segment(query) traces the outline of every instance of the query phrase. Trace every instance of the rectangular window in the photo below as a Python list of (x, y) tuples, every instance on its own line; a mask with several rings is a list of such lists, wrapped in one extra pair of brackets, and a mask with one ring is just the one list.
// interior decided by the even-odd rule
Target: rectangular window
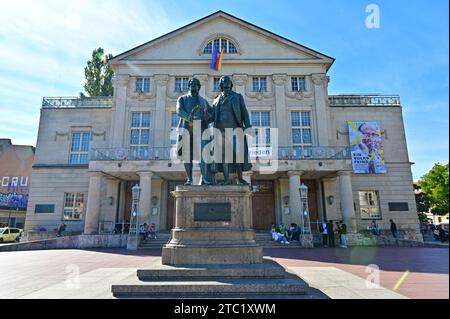
[(87, 164), (88, 162), (89, 143), (90, 139), (90, 132), (72, 132), (72, 142), (70, 156), (70, 164)]
[(291, 85), (292, 91), (306, 91), (305, 77), (291, 77)]
[(379, 204), (378, 191), (359, 191), (359, 201), (360, 207), (361, 219), (381, 219), (381, 212)]
[(132, 112), (131, 117), (131, 127), (130, 142), (130, 146), (140, 146), (144, 145), (148, 146), (150, 137), (150, 120), (151, 122), (150, 112)]
[(220, 79), (219, 77), (215, 77), (213, 80), (213, 92), (219, 92), (219, 83)]
[(266, 146), (270, 146), (270, 134), (271, 120), (269, 111), (255, 111), (251, 112), (251, 116), (252, 126), (255, 130), (255, 138), (253, 142), (253, 146), (257, 147)]
[(81, 220), (83, 215), (84, 205), (84, 193), (78, 192), (72, 192), (68, 193), (64, 193), (64, 203), (63, 216), (63, 220)]
[(149, 92), (150, 90), (150, 78), (137, 78), (136, 81), (136, 85), (135, 92)]
[(177, 113), (176, 112), (172, 112), (171, 115), (171, 134), (170, 143), (171, 145), (175, 145), (177, 141), (176, 138), (177, 138), (176, 134), (176, 130), (180, 119)]
[(188, 90), (188, 84), (189, 78), (187, 77), (176, 77), (175, 80), (175, 92), (187, 92)]
[(296, 146), (312, 146), (311, 124), (310, 115), (310, 111), (292, 111), (291, 114), (292, 144)]
[(267, 82), (266, 77), (253, 77), (252, 82), (253, 93), (254, 92), (266, 92), (267, 90)]

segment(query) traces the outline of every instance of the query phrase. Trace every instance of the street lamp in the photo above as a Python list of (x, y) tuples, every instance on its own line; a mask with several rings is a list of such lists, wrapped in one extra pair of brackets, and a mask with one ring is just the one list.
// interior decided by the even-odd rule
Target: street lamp
[(132, 216), (130, 228), (130, 233), (131, 233), (135, 232), (136, 236), (138, 235), (139, 223), (139, 214), (138, 212), (139, 208), (140, 192), (140, 188), (138, 184), (137, 184), (132, 187)]
[(300, 192), (301, 205), (300, 210), (301, 208), (301, 216), (300, 216), (302, 232), (304, 234), (310, 234), (311, 232), (311, 227), (309, 215), (308, 200), (308, 187), (304, 184), (302, 183), (299, 188)]

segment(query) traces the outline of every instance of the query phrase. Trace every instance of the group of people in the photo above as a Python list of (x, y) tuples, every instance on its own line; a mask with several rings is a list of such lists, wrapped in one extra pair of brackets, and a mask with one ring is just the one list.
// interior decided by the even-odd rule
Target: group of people
[[(381, 234), (380, 229), (376, 222), (376, 220), (372, 220), (371, 225), (370, 223), (369, 229), (372, 233), (373, 235), (378, 236)], [(396, 223), (391, 219), (389, 220), (390, 224), (390, 231), (392, 235), (393, 238), (396, 239), (398, 238), (398, 233)]]
[(278, 227), (278, 229), (273, 223), (271, 227), (271, 232), (272, 238), (273, 240), (278, 241), (284, 244), (288, 244), (292, 241), (295, 240), (299, 241), (299, 237), (300, 231), (297, 224), (295, 223), (291, 223), (289, 227), (288, 227), (282, 223)]
[(139, 229), (139, 233), (142, 237), (142, 240), (149, 239), (155, 239), (157, 238), (156, 233), (156, 225), (155, 223), (151, 223), (150, 225), (146, 223), (142, 224), (144, 225), (140, 225)]
[(346, 236), (347, 232), (347, 228), (346, 224), (341, 221), (337, 221), (333, 224), (333, 220), (326, 220), (321, 224), (319, 224), (319, 230), (322, 234), (323, 244), (324, 247), (335, 247), (335, 237), (337, 234), (339, 241), (340, 247), (347, 248), (347, 238)]

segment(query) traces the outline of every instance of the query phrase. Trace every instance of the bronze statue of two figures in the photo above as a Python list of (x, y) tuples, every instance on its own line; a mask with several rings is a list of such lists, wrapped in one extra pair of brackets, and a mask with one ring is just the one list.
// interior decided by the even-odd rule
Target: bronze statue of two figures
[(224, 177), (222, 185), (230, 185), (230, 173), (237, 173), (237, 184), (249, 185), (242, 177), (242, 172), (251, 170), (251, 165), (249, 157), (247, 137), (252, 135), (249, 114), (242, 95), (232, 90), (233, 85), (230, 76), (223, 76), (219, 82), (219, 93), (211, 106), (199, 93), (201, 85), (199, 79), (193, 78), (188, 83), (189, 89), (188, 93), (178, 98), (176, 110), (180, 119), (177, 129), (178, 134), (177, 141), (178, 155), (184, 163), (187, 176), (186, 185), (192, 185), (193, 159), (198, 160), (200, 168), (202, 185), (216, 185), (216, 173), (222, 172)]

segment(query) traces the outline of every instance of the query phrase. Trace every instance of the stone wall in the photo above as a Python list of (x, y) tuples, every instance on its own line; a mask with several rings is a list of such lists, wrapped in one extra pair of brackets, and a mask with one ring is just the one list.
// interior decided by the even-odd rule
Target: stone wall
[(79, 235), (77, 236), (69, 236), (33, 241), (10, 244), (5, 244), (0, 246), (0, 251), (11, 251), (32, 250), (55, 249), (75, 249), (98, 248), (125, 248), (127, 243), (127, 235)]

